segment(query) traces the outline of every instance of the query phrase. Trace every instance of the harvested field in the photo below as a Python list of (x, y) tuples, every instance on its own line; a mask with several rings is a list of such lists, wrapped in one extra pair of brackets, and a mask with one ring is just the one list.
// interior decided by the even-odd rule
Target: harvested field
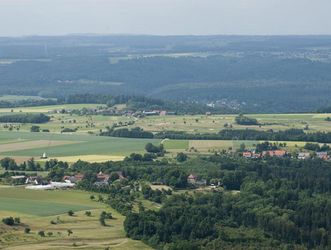
[(71, 162), (69, 163), (75, 162), (79, 160), (85, 161), (93, 163), (93, 162), (97, 162), (116, 161), (122, 161), (124, 158), (124, 156), (106, 155), (79, 155), (77, 156), (70, 156), (60, 157), (56, 157), (57, 160), (62, 161)]
[(2, 144), (0, 146), (0, 152), (6, 152), (23, 150), (35, 148), (39, 148), (50, 147), (54, 146), (65, 145), (69, 144), (78, 143), (76, 140), (76, 142), (72, 141), (63, 141), (55, 140), (57, 141), (41, 140), (38, 140), (34, 141), (29, 141), (12, 143)]

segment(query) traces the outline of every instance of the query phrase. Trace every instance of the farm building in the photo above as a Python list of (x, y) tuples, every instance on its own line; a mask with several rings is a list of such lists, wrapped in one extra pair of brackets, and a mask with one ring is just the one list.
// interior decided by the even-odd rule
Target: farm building
[(46, 190), (63, 189), (72, 188), (76, 185), (74, 183), (58, 182), (50, 182), (49, 184), (45, 185), (32, 185), (26, 186), (26, 189), (35, 190)]

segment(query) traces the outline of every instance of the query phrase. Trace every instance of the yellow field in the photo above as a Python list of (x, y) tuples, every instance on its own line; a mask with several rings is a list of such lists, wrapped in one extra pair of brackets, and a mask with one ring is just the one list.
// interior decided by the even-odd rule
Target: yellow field
[[(206, 152), (224, 150), (229, 150), (230, 148), (234, 150), (239, 149), (239, 148), (241, 144), (245, 144), (245, 145), (247, 149), (251, 149), (255, 148), (255, 145), (264, 141), (254, 141), (246, 140), (248, 141), (234, 140), (189, 140), (189, 148), (187, 149), (193, 149), (190, 151), (194, 152), (194, 149), (198, 150), (198, 152)], [(297, 147), (303, 147), (306, 143), (307, 142), (297, 141), (270, 141), (268, 142), (275, 143), (286, 143), (286, 145), (287, 149), (291, 151), (295, 149)]]
[[(75, 162), (79, 160), (85, 161), (93, 163), (93, 162), (97, 162), (116, 161), (122, 161), (124, 158), (124, 156), (105, 155), (81, 155), (79, 156), (70, 156), (60, 157), (56, 157), (57, 160), (61, 161), (65, 161), (70, 163)], [(48, 159), (44, 159), (43, 161), (50, 160)]]

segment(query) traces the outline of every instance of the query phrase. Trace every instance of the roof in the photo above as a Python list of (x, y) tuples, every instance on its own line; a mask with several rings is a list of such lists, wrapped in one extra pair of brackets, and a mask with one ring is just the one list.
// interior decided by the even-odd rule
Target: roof
[(286, 155), (287, 151), (283, 150), (271, 150), (267, 151), (263, 151), (263, 155), (278, 156), (278, 157)]
[(27, 177), (23, 175), (19, 175), (17, 176), (11, 176), (12, 179), (23, 179)]
[(188, 177), (188, 179), (197, 179), (197, 176), (196, 176), (192, 174), (191, 173)]

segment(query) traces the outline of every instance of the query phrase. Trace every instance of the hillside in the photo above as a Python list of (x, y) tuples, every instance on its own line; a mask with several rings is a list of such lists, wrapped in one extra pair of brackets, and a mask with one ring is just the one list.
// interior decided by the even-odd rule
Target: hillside
[(227, 36), (177, 36), (168, 37), (146, 36), (65, 36), (63, 37), (42, 37), (0, 38), (0, 94), (13, 94), (36, 95), (47, 97), (60, 97), (77, 93), (86, 93), (133, 94), (165, 99), (197, 101), (214, 106), (224, 106), (248, 112), (263, 112), (268, 113), (285, 112), (307, 112), (314, 111), (321, 107), (330, 105), (331, 67), (331, 36), (288, 36), (281, 37)]

